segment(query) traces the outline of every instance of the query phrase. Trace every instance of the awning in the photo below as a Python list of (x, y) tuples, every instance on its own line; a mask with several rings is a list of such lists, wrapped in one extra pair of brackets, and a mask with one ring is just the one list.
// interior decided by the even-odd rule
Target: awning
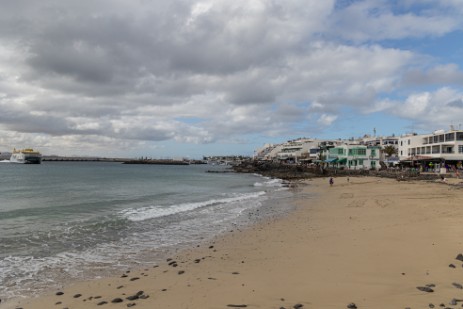
[(327, 163), (336, 163), (338, 159), (339, 158), (331, 158), (333, 159), (328, 159), (324, 161)]
[(405, 160), (402, 161), (415, 161), (426, 160), (439, 159), (437, 158), (436, 158), (429, 156), (416, 155), (416, 156), (407, 157)]
[(347, 162), (347, 158), (343, 158), (337, 161), (339, 162), (337, 163), (344, 164)]

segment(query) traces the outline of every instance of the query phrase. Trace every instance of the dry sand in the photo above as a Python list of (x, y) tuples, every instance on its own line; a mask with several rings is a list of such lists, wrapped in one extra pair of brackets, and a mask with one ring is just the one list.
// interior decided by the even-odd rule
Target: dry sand
[[(277, 308), (338, 308), (345, 308), (353, 302), (358, 308), (428, 308), (432, 303), (437, 309), (441, 303), (450, 308), (461, 307), (462, 302), (451, 306), (452, 299), (463, 299), (463, 291), (458, 284), (463, 284), (463, 272), (462, 261), (456, 260), (456, 255), (463, 251), (463, 189), (446, 184), (422, 182), (398, 182), (393, 179), (363, 178), (336, 178), (334, 186), (330, 187), (327, 178), (310, 181), (301, 189), (307, 192), (306, 199), (298, 201), (298, 209), (287, 217), (262, 223), (243, 231), (236, 230), (218, 238), (213, 243), (185, 251), (154, 268), (133, 270), (125, 276), (79, 283), (62, 288), (64, 295), (56, 296), (54, 291), (37, 299), (25, 300), (0, 304), (0, 308), (48, 309), (53, 308), (127, 308), (129, 304), (135, 304), (134, 308)], [(416, 289), (434, 283), (433, 292), (424, 292)], [(139, 291), (144, 291), (139, 299), (131, 301), (125, 298), (134, 295)], [(122, 303), (111, 303), (114, 298), (121, 298)], [(177, 266), (167, 264), (175, 260)]]

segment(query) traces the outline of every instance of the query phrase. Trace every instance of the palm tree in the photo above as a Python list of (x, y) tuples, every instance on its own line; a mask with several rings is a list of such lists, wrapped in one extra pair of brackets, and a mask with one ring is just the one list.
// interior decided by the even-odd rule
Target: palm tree
[(387, 155), (385, 156), (390, 157), (398, 153), (398, 150), (392, 145), (387, 145), (383, 148), (383, 152)]

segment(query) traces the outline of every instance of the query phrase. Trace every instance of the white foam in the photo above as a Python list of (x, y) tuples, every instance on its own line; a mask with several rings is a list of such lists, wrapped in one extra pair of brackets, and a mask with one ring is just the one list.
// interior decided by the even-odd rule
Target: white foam
[(278, 187), (282, 187), (282, 181), (281, 179), (277, 179), (263, 178), (268, 180), (269, 181), (259, 182), (254, 183), (254, 187)]
[(120, 215), (129, 220), (134, 221), (142, 221), (150, 219), (162, 217), (184, 212), (191, 211), (200, 208), (214, 205), (231, 203), (238, 202), (250, 199), (258, 198), (259, 196), (266, 195), (264, 191), (258, 192), (243, 194), (232, 197), (220, 199), (213, 199), (201, 202), (189, 203), (167, 206), (152, 206), (137, 208), (133, 208), (124, 210), (120, 212)]

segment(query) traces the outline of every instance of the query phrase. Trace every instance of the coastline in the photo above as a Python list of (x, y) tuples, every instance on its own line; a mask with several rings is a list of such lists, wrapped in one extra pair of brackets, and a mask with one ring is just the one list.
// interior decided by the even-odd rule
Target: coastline
[[(39, 298), (0, 303), (1, 309), (22, 308), (126, 308), (133, 303), (136, 308), (294, 308), (300, 305), (304, 308), (344, 308), (353, 303), (359, 308), (427, 308), (432, 303), (436, 308), (441, 304), (449, 305), (461, 292), (454, 283), (461, 284), (461, 262), (455, 259), (462, 249), (460, 221), (463, 217), (463, 210), (457, 206), (463, 201), (460, 189), (444, 184), (428, 182), (399, 182), (395, 180), (369, 177), (349, 178), (336, 178), (333, 188), (328, 185), (328, 178), (306, 179), (301, 196), (311, 198), (297, 200), (297, 209), (283, 218), (268, 219), (243, 230), (236, 229), (218, 237), (208, 244), (182, 251), (156, 266), (118, 274), (114, 277), (82, 282), (63, 287), (63, 295), (55, 295), (57, 291)], [(433, 293), (420, 291), (417, 287), (422, 287), (434, 283)], [(143, 291), (136, 300), (126, 300), (130, 296), (136, 296), (138, 291)], [(119, 298), (122, 302), (111, 303)]]

